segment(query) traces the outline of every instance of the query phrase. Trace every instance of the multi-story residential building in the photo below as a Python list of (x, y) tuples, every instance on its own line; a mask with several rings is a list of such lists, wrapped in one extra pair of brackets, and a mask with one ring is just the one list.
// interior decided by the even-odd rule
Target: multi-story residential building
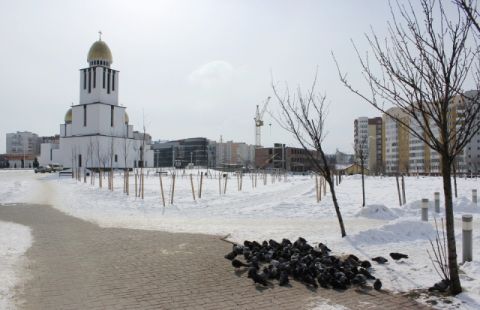
[(361, 161), (361, 157), (363, 157), (365, 167), (372, 171), (377, 171), (379, 172), (383, 170), (383, 162), (382, 158), (383, 150), (382, 143), (383, 145), (382, 132), (382, 118), (380, 117), (370, 118), (364, 117), (360, 117), (354, 120), (354, 138), (355, 160), (359, 165)]
[(15, 133), (6, 133), (6, 154), (19, 154), (36, 155), (40, 154), (40, 148), (41, 140), (37, 134), (31, 132), (25, 131), (18, 131)]
[(409, 132), (406, 126), (398, 122), (393, 118), (388, 115), (390, 115), (399, 119), (406, 124), (409, 124), (409, 116), (398, 107), (394, 107), (387, 110), (387, 113), (383, 115), (383, 131), (382, 129), (383, 142), (382, 146), (383, 150), (382, 155), (385, 172), (389, 174), (398, 173), (409, 173)]
[(243, 142), (238, 142), (229, 141), (225, 142), (215, 142), (216, 167), (223, 167), (233, 165), (237, 165), (242, 166), (248, 168), (253, 168), (255, 160), (255, 145), (249, 145)]

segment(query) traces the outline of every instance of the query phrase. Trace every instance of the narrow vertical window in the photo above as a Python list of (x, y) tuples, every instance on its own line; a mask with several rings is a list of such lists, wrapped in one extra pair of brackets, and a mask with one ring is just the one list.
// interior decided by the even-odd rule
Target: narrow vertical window
[(111, 74), (111, 70), (108, 70), (107, 83), (107, 92), (109, 95), (110, 91), (110, 84)]
[(86, 89), (86, 70), (83, 70), (83, 89)]
[(112, 74), (112, 91), (115, 91), (115, 71), (113, 71)]
[(103, 89), (105, 89), (105, 77), (106, 71), (105, 73), (106, 69), (104, 67), (103, 69)]
[(82, 156), (80, 153), (78, 156), (78, 167), (82, 167)]
[(90, 94), (91, 90), (91, 70), (89, 67), (88, 72), (88, 91)]
[(93, 88), (96, 88), (96, 67), (94, 67), (93, 70)]
[(86, 127), (87, 125), (87, 107), (85, 104), (83, 107), (83, 126)]
[(118, 156), (119, 155), (115, 154), (115, 162), (118, 162)]
[(114, 107), (115, 106), (111, 105), (111, 127), (115, 126), (114, 125)]

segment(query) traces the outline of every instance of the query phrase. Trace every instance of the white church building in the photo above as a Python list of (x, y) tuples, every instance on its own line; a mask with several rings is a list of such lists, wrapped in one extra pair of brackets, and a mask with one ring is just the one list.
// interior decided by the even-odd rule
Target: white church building
[(129, 118), (125, 107), (118, 104), (119, 82), (119, 71), (112, 69), (112, 54), (106, 43), (100, 39), (90, 47), (87, 59), (89, 66), (80, 70), (80, 96), (78, 105), (73, 105), (66, 113), (64, 123), (60, 125), (60, 136), (59, 143), (42, 143), (41, 148), (41, 154), (39, 160), (40, 165), (59, 164), (69, 168), (93, 169), (104, 168), (121, 168), (148, 167), (153, 165), (153, 152), (150, 148), (148, 136), (133, 130), (133, 126), (129, 124)]

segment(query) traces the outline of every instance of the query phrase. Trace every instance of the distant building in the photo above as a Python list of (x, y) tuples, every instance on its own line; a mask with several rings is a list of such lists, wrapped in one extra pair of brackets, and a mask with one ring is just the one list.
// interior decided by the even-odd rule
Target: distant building
[(153, 167), (169, 167), (184, 168), (191, 164), (195, 166), (212, 167), (212, 163), (209, 160), (210, 155), (209, 140), (205, 138), (200, 137), (196, 138), (189, 138), (180, 140), (156, 142), (152, 144), (151, 148), (153, 152)]
[(247, 168), (253, 168), (255, 160), (255, 145), (249, 145), (243, 142), (238, 142), (228, 141), (226, 142), (211, 142), (215, 149), (215, 166), (219, 168), (232, 165), (238, 165)]
[[(389, 174), (402, 173), (409, 173), (409, 132), (407, 128), (386, 114), (383, 114), (383, 135), (384, 139), (382, 156), (383, 154), (383, 161), (385, 168), (385, 172)], [(399, 108), (394, 107), (387, 110), (388, 114), (401, 119), (404, 123), (409, 124), (409, 116)]]
[(359, 157), (361, 153), (364, 160), (364, 166), (369, 168), (370, 170), (379, 172), (383, 170), (383, 154), (382, 123), (382, 118), (380, 117), (371, 118), (365, 117), (360, 117), (354, 120), (354, 139), (355, 161), (360, 164), (361, 161)]
[(6, 133), (6, 154), (21, 154), (36, 155), (40, 154), (40, 148), (41, 140), (37, 134), (31, 132), (25, 131), (18, 131), (15, 133)]
[(32, 168), (34, 167), (34, 163), (36, 156), (31, 154), (5, 154), (3, 159), (4, 163), (6, 163), (9, 169), (10, 168), (14, 168), (18, 169), (23, 168)]
[(354, 161), (354, 154), (350, 154), (344, 153), (340, 151), (337, 148), (335, 155), (335, 163), (338, 165), (348, 165), (353, 163)]
[(0, 154), (0, 169), (7, 168), (9, 168), (9, 162), (7, 158), (7, 155), (5, 154)]
[[(273, 147), (259, 148), (255, 149), (255, 158), (256, 168), (261, 169), (280, 169), (293, 172), (306, 172), (314, 170), (316, 169), (312, 162), (311, 157), (308, 152), (315, 157), (319, 156), (315, 150), (306, 151), (302, 148), (288, 147), (283, 144), (277, 143)], [(333, 166), (335, 161), (335, 155), (328, 155), (327, 158), (328, 163)]]

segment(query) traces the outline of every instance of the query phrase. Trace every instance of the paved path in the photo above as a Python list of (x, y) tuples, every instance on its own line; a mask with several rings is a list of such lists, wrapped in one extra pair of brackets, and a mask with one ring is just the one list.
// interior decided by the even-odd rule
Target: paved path
[(228, 309), (308, 309), (317, 300), (328, 299), (335, 304), (341, 304), (351, 309), (422, 309), (419, 305), (405, 297), (371, 291), (363, 292), (352, 289), (345, 292), (321, 289), (313, 291), (298, 283), (292, 283), (294, 287), (286, 288), (277, 286), (265, 289), (256, 288), (245, 274), (236, 274), (228, 261), (222, 258), (232, 247), (214, 236), (109, 228), (101, 228), (93, 224), (66, 215), (50, 207), (41, 205), (22, 205), (0, 206), (0, 220), (16, 222), (32, 228), (34, 243), (26, 254), (30, 262), (28, 270), (30, 276), (19, 298), (25, 300), (20, 308), (29, 309)]

